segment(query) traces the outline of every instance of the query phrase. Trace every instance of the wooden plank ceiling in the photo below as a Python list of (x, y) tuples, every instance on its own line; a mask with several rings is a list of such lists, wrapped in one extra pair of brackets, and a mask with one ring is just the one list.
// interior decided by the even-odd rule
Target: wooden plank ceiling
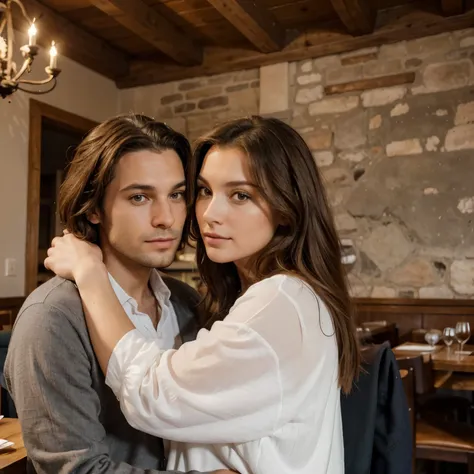
[[(298, 60), (332, 54), (468, 27), (474, 24), (474, 11), (466, 6), (467, 0), (433, 0), (425, 1), (401, 0), (23, 0), (30, 16), (37, 18), (38, 38), (48, 45), (53, 37), (58, 44), (61, 53), (97, 72), (116, 81), (119, 87), (131, 87), (249, 68), (285, 61)], [(27, 26), (19, 22), (15, 27), (23, 29)]]

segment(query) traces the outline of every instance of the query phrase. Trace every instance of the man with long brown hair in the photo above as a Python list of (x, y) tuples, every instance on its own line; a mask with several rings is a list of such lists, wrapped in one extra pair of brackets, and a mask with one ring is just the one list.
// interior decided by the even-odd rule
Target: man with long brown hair
[[(130, 320), (146, 338), (159, 340), (161, 346), (169, 349), (176, 348), (183, 342), (194, 339), (198, 328), (195, 309), (198, 298), (191, 288), (176, 280), (161, 277), (156, 269), (169, 266), (186, 237), (183, 231), (187, 208), (185, 172), (190, 153), (189, 144), (185, 137), (165, 125), (145, 116), (129, 115), (112, 118), (93, 129), (78, 147), (60, 191), (59, 214), (67, 229), (79, 238), (99, 244), (112, 286)], [(166, 469), (165, 447), (162, 440), (136, 430), (127, 423), (121, 412), (119, 403), (105, 382), (91, 345), (78, 290), (72, 282), (55, 277), (35, 290), (26, 300), (15, 323), (5, 368), (6, 380), (17, 409), (30, 462), (38, 474), (94, 473), (109, 474), (156, 474)]]

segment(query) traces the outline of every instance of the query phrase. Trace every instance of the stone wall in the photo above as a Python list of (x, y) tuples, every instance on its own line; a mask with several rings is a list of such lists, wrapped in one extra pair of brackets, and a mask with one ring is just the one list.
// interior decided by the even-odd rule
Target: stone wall
[[(294, 102), (291, 123), (305, 137), (326, 180), (340, 235), (353, 239), (358, 259), (350, 273), (354, 293), (362, 296), (387, 297), (464, 297), (474, 295), (474, 77), (472, 60), (474, 56), (474, 30), (436, 36), (335, 56), (290, 65), (290, 85)], [(324, 95), (327, 86), (379, 77), (381, 82), (406, 71), (415, 71), (414, 83), (329, 96)]]
[[(218, 121), (245, 114), (261, 113), (280, 117), (298, 130), (308, 143), (324, 177), (341, 237), (352, 241), (357, 259), (349, 271), (353, 294), (360, 296), (385, 297), (464, 298), (474, 296), (474, 28), (340, 55), (224, 75), (178, 82), (122, 92), (122, 110), (138, 110), (158, 116), (194, 138)], [(334, 93), (335, 85), (350, 92)]]
[(229, 74), (198, 78), (159, 85), (136, 88), (122, 91), (121, 106), (122, 111), (137, 111), (158, 117), (174, 128), (186, 134), (191, 141), (210, 129), (213, 125), (226, 120), (248, 114), (257, 114), (259, 110), (259, 69), (252, 69)]

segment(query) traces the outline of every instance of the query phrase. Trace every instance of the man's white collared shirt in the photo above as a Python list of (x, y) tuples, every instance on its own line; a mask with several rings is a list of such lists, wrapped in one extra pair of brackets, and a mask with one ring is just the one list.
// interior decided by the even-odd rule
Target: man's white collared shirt
[(127, 294), (109, 272), (109, 278), (114, 291), (124, 310), (136, 328), (142, 335), (148, 339), (157, 339), (162, 350), (172, 349), (176, 349), (181, 345), (181, 341), (177, 317), (172, 304), (170, 300), (171, 292), (164, 282), (157, 270), (153, 270), (150, 277), (150, 287), (159, 305), (161, 315), (156, 330), (149, 315), (139, 311), (137, 301)]

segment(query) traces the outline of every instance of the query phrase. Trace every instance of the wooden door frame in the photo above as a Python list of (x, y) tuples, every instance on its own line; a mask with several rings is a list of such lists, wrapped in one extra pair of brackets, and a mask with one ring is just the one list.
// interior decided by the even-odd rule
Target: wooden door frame
[(25, 265), (25, 291), (27, 295), (36, 288), (37, 284), (39, 225), (40, 203), (41, 152), (42, 132), (42, 120), (46, 118), (58, 124), (58, 126), (84, 134), (98, 124), (94, 121), (65, 111), (34, 99), (30, 99), (29, 106), (29, 149), (27, 211), (27, 223)]

